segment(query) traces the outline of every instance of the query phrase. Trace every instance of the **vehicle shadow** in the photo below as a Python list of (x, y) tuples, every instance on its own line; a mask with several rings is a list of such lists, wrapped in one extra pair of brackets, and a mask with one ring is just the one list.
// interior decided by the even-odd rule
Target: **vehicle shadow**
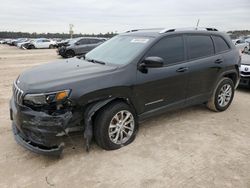
[[(213, 113), (204, 106), (206, 105), (198, 105), (190, 107), (174, 110), (172, 110), (150, 118), (142, 122), (140, 122), (139, 127), (138, 135), (136, 136), (140, 136), (140, 134), (144, 134), (145, 130), (151, 129), (158, 129), (159, 127), (154, 125), (156, 121), (158, 125), (165, 126), (172, 126), (170, 122), (179, 122), (181, 123), (183, 118), (187, 116), (191, 116), (195, 114), (205, 113), (209, 114)], [(93, 139), (90, 146), (90, 151), (88, 152), (86, 151), (86, 147), (83, 135), (83, 132), (77, 132), (67, 135), (69, 136), (64, 136), (63, 140), (65, 144), (65, 147), (63, 152), (61, 156), (59, 157), (45, 157), (52, 161), (54, 160), (63, 159), (64, 157), (67, 158), (71, 156), (77, 157), (87, 155), (94, 153), (101, 153), (105, 151), (97, 145)], [(144, 129), (141, 132), (140, 129)]]
[(246, 93), (250, 93), (250, 88), (240, 86), (237, 88), (237, 92), (238, 91)]

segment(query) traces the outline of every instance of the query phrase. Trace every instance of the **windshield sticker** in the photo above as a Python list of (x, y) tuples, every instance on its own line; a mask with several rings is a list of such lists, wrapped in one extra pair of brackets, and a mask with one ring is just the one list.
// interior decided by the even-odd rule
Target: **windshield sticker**
[(143, 38), (134, 38), (136, 39), (132, 39), (131, 42), (132, 43), (146, 43), (150, 40), (149, 39)]

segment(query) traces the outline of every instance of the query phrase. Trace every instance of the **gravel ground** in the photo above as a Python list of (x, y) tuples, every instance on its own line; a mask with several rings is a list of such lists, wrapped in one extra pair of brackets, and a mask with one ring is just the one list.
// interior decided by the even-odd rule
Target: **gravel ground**
[(180, 110), (172, 111), (150, 119), (141, 124), (136, 140), (131, 144), (121, 149), (114, 151), (104, 151), (94, 144), (89, 154), (83, 148), (82, 135), (73, 135), (73, 144), (66, 140), (66, 147), (63, 155), (60, 159), (41, 156), (30, 152), (15, 143), (11, 129), (11, 122), (9, 118), (9, 110), (8, 103), (11, 96), (11, 85), (20, 72), (33, 66), (45, 63), (59, 58), (54, 50), (22, 50), (12, 47), (0, 45), (0, 161), (0, 187), (85, 187), (155, 187), (216, 187), (220, 188), (225, 187), (250, 188), (250, 117), (249, 113), (250, 101), (250, 90), (237, 90), (232, 105), (227, 111), (220, 113), (215, 113), (208, 110), (203, 106), (196, 106)]

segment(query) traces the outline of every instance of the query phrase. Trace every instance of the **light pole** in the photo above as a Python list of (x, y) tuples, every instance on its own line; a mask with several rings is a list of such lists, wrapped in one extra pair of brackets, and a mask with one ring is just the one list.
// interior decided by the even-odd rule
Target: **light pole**
[(69, 30), (70, 38), (73, 38), (73, 33), (74, 33), (73, 29), (74, 25), (73, 24), (69, 24)]

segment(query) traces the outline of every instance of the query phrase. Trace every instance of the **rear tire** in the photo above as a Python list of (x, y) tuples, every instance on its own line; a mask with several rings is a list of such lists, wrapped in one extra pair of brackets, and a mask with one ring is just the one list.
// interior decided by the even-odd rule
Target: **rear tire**
[(54, 45), (49, 45), (49, 49), (54, 49)]
[(75, 56), (75, 52), (72, 50), (67, 50), (65, 53), (65, 57), (67, 58), (71, 58)]
[(213, 111), (220, 112), (225, 111), (230, 105), (233, 99), (234, 95), (234, 84), (232, 80), (229, 78), (225, 77), (220, 80), (215, 88), (215, 89), (212, 96), (207, 103), (207, 107), (211, 110)]
[(138, 125), (136, 115), (134, 111), (131, 107), (126, 104), (122, 102), (115, 102), (106, 106), (98, 112), (97, 116), (95, 120), (94, 131), (94, 136), (97, 144), (102, 148), (106, 150), (113, 150), (118, 149), (129, 144), (135, 139), (138, 128)]
[(34, 45), (30, 45), (29, 48), (30, 49), (35, 49), (35, 46)]

